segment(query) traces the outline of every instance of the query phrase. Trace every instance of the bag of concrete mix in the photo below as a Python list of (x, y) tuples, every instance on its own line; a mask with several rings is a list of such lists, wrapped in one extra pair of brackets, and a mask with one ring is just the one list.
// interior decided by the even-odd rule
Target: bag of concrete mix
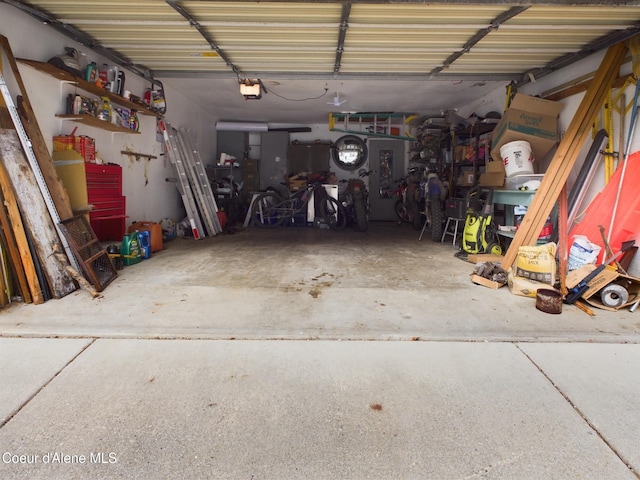
[(549, 284), (527, 279), (527, 278), (516, 276), (511, 268), (509, 269), (507, 277), (507, 283), (509, 290), (512, 294), (533, 298), (537, 298), (537, 291), (540, 289), (549, 289)]
[(556, 261), (555, 256), (557, 246), (553, 241), (545, 244), (537, 246), (523, 246), (519, 247), (516, 263), (515, 275), (521, 277), (531, 280), (548, 284), (553, 285), (556, 279)]

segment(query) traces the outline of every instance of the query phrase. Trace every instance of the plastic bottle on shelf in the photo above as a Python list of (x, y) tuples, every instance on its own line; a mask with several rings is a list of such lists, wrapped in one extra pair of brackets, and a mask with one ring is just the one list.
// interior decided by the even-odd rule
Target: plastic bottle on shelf
[(113, 93), (118, 93), (118, 81), (119, 67), (113, 65), (108, 66), (107, 75), (108, 80), (107, 87), (108, 90)]
[(124, 94), (125, 77), (125, 73), (122, 71), (117, 71), (116, 89), (114, 93), (116, 93), (121, 96), (125, 95)]
[(128, 123), (129, 129), (135, 131), (139, 131), (139, 120), (137, 114), (137, 110), (135, 109), (131, 109), (129, 115)]
[(90, 62), (87, 66), (85, 70), (85, 80), (91, 84), (95, 84), (97, 79), (98, 79), (98, 73), (97, 66), (95, 62)]
[(80, 114), (82, 107), (82, 97), (79, 95), (75, 95), (73, 103), (72, 114), (76, 115)]
[(99, 81), (100, 79), (100, 86), (103, 88), (108, 89), (108, 84), (109, 80), (108, 75), (108, 68), (109, 70), (108, 64), (104, 63), (103, 63), (102, 67), (99, 71), (98, 76)]
[(113, 114), (112, 108), (108, 97), (102, 97), (102, 104), (98, 112), (97, 118), (106, 121), (111, 122)]

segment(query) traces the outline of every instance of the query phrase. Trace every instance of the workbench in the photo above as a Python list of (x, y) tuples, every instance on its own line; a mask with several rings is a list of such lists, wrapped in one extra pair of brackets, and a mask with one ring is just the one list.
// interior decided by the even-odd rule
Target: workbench
[[(510, 226), (515, 225), (513, 207), (518, 205), (529, 206), (536, 192), (535, 190), (504, 190), (494, 189), (492, 201), (495, 211), (495, 204), (504, 205), (505, 219), (505, 225)], [(497, 231), (497, 235), (511, 239), (515, 237), (515, 231)], [(551, 216), (554, 232), (557, 227), (557, 205), (551, 213)], [(539, 240), (538, 243), (547, 243), (549, 240)]]

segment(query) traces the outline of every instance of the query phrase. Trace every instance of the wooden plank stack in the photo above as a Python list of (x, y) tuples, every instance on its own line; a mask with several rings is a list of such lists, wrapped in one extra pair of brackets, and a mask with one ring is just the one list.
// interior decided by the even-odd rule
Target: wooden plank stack
[[(501, 265), (505, 270), (511, 267), (516, 259), (519, 248), (523, 246), (535, 245), (539, 234), (556, 203), (591, 129), (593, 122), (616, 78), (627, 50), (627, 45), (623, 42), (610, 47), (607, 51), (576, 113), (560, 143), (553, 158), (520, 226), (504, 257)], [(560, 241), (567, 241), (561, 237)]]

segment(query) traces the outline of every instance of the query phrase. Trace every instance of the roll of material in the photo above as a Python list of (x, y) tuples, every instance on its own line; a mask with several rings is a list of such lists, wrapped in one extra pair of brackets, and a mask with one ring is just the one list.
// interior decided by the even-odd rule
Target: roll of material
[(601, 294), (600, 294), (603, 305), (613, 308), (617, 308), (621, 306), (627, 302), (629, 298), (628, 292), (623, 286), (616, 284), (610, 284), (602, 289)]
[(268, 131), (268, 123), (242, 122), (229, 122), (221, 121), (216, 123), (216, 130), (221, 131), (234, 131), (257, 132), (264, 132)]

